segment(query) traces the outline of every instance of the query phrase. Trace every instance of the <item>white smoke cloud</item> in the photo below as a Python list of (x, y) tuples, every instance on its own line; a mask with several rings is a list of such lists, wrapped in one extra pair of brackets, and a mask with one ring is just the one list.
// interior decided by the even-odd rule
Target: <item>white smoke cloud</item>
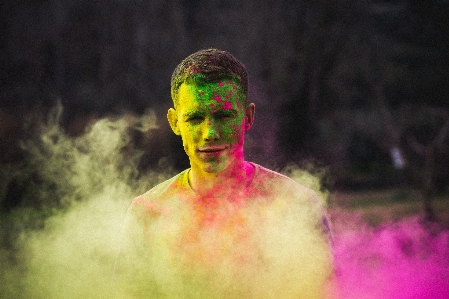
[(173, 175), (173, 169), (169, 168), (163, 173), (150, 172), (143, 174), (138, 172), (139, 151), (126, 156), (123, 150), (131, 141), (128, 133), (130, 129), (145, 131), (157, 128), (155, 116), (151, 111), (139, 118), (128, 116), (112, 119), (101, 119), (91, 126), (86, 134), (75, 138), (67, 136), (59, 125), (59, 119), (63, 109), (59, 104), (51, 112), (46, 122), (42, 123), (31, 119), (28, 128), (37, 133), (23, 142), (22, 147), (28, 155), (27, 164), (19, 169), (11, 171), (12, 175), (23, 179), (24, 188), (22, 206), (11, 211), (1, 222), (13, 229), (11, 233), (7, 231), (8, 227), (2, 226), (2, 240), (11, 239), (8, 246), (0, 251), (1, 270), (0, 277), (4, 282), (0, 288), (0, 297), (12, 298), (112, 298), (111, 281), (113, 265), (118, 252), (123, 216), (131, 199), (157, 183)]
[[(68, 137), (58, 125), (62, 107), (56, 107), (47, 122), (33, 129), (39, 133), (22, 144), (29, 155), (29, 164), (19, 169), (10, 168), (11, 174), (18, 177), (21, 172), (30, 182), (23, 195), (25, 205), (2, 215), (0, 234), (3, 245), (0, 249), (0, 298), (113, 298), (112, 277), (115, 259), (121, 246), (121, 231), (125, 212), (131, 199), (175, 174), (175, 170), (138, 172), (139, 152), (127, 153), (122, 150), (132, 141), (127, 131), (131, 128), (157, 133), (157, 120), (151, 110), (141, 118), (131, 116), (99, 120), (81, 137)], [(329, 296), (340, 299), (365, 298), (382, 299), (397, 298), (446, 299), (449, 286), (449, 234), (447, 230), (428, 230), (415, 218), (409, 218), (375, 227), (370, 226), (354, 213), (343, 213), (339, 211), (330, 211), (333, 221), (335, 247), (336, 279)], [(298, 258), (308, 258), (301, 249), (301, 239), (291, 240), (287, 234), (279, 229), (279, 223), (273, 222), (270, 226), (270, 235), (274, 238), (265, 240), (274, 256), (285, 257), (271, 273), (272, 281), (240, 281), (257, 287), (257, 298), (289, 298), (289, 288), (295, 285), (293, 272), (301, 270), (287, 268), (296, 251)], [(173, 275), (175, 269), (159, 268), (159, 279), (180, 298), (189, 294), (194, 298), (202, 298), (202, 284), (186, 288), (192, 281), (187, 278)], [(321, 188), (320, 178), (322, 174), (312, 175), (291, 164), (283, 172), (301, 183), (316, 191), (324, 206), (329, 193)], [(229, 268), (223, 266), (220, 284), (221, 290), (232, 287), (232, 281), (226, 274)], [(297, 224), (295, 217), (282, 220), (293, 229)], [(226, 298), (226, 293), (217, 290), (213, 294), (218, 298)], [(198, 277), (214, 282), (202, 273), (197, 273)], [(283, 234), (282, 243), (273, 243)], [(307, 248), (307, 252), (313, 253), (313, 248)], [(175, 286), (184, 286), (176, 290)], [(235, 294), (241, 294), (234, 288)]]

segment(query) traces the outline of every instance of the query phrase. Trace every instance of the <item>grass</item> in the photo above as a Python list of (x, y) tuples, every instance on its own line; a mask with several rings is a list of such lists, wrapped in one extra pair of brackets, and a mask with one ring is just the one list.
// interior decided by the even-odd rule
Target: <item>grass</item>
[[(383, 222), (397, 221), (403, 218), (416, 215), (421, 216), (424, 214), (422, 198), (418, 190), (402, 188), (393, 188), (395, 189), (345, 192), (339, 191), (332, 193), (329, 200), (328, 209), (330, 214), (342, 212), (351, 212), (362, 215), (362, 218), (372, 225), (377, 225)], [(449, 226), (449, 194), (435, 196), (432, 202), (433, 207), (438, 220), (445, 226)]]

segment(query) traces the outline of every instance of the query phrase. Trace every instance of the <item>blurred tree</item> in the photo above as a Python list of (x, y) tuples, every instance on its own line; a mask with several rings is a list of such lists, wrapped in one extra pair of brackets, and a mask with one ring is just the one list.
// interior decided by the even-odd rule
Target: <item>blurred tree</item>
[[(340, 108), (334, 110), (333, 114), (338, 123), (353, 127), (355, 132), (366, 136), (376, 143), (378, 148), (390, 154), (395, 167), (405, 170), (414, 185), (422, 190), (425, 216), (429, 220), (434, 220), (434, 214), (431, 204), (431, 199), (437, 188), (437, 181), (449, 182), (447, 171), (442, 171), (438, 165), (445, 165), (449, 159), (448, 143), (449, 135), (449, 112), (446, 101), (447, 95), (439, 98), (440, 90), (427, 94), (420, 84), (412, 84), (420, 80), (440, 82), (442, 89), (448, 89), (444, 80), (448, 78), (448, 72), (442, 68), (447, 62), (445, 43), (424, 43), (411, 37), (419, 32), (413, 26), (402, 28), (399, 32), (395, 31), (394, 22), (384, 28), (378, 24), (380, 18), (383, 25), (396, 18), (415, 19), (415, 15), (405, 3), (399, 2), (393, 4), (384, 2), (371, 4), (365, 11), (365, 16), (343, 51), (331, 80), (335, 93), (339, 96)], [(422, 77), (429, 67), (440, 71)], [(426, 128), (425, 138), (418, 132)], [(426, 33), (437, 36), (441, 33), (432, 31)], [(422, 68), (416, 66), (417, 62)], [(389, 30), (391, 25), (394, 30)]]
[[(223, 1), (179, 0), (101, 0), (97, 1), (77, 0), (33, 0), (15, 1), (9, 0), (0, 2), (0, 108), (16, 122), (11, 127), (21, 126), (25, 116), (38, 102), (49, 108), (60, 98), (64, 106), (63, 126), (74, 135), (83, 133), (86, 124), (107, 114), (142, 113), (149, 107), (161, 116), (159, 134), (168, 135), (168, 150), (152, 151), (146, 147), (156, 143), (142, 141), (140, 146), (154, 156), (144, 158), (149, 168), (165, 156), (175, 161), (176, 168), (187, 167), (180, 140), (171, 133), (163, 118), (170, 104), (170, 78), (172, 70), (181, 59), (200, 48), (215, 47), (228, 50), (245, 63), (251, 76), (250, 98), (257, 103), (256, 123), (249, 135), (246, 152), (251, 160), (275, 168), (281, 168), (288, 162), (314, 157), (335, 168), (346, 166), (351, 163), (350, 146), (361, 147), (374, 145), (385, 153), (369, 157), (383, 166), (389, 163), (385, 158), (395, 147), (403, 151), (405, 162), (404, 132), (412, 134), (419, 143), (428, 144), (416, 134), (425, 126), (436, 132), (444, 127), (442, 116), (433, 121), (402, 124), (406, 107), (415, 107), (416, 112), (423, 111), (424, 103), (432, 111), (446, 109), (449, 90), (449, 46), (446, 21), (448, 1), (302, 0)], [(2, 140), (19, 138), (18, 134), (1, 135)]]
[[(299, 152), (301, 156), (312, 154), (315, 150), (312, 144), (318, 133), (319, 120), (325, 117), (335, 106), (333, 96), (329, 94), (328, 79), (333, 70), (341, 64), (348, 64), (337, 59), (346, 50), (345, 46), (353, 37), (363, 15), (364, 1), (339, 0), (331, 1), (324, 0), (310, 2), (305, 0), (300, 3), (291, 2), (289, 10), (294, 17), (286, 19), (286, 22), (293, 32), (290, 36), (294, 55), (287, 61), (287, 67), (284, 71), (286, 75), (282, 80), (282, 89), (287, 99), (280, 107), (281, 112), (290, 111), (283, 119), (282, 129), (283, 133), (280, 139), (281, 144), (287, 149), (287, 156), (293, 157)], [(290, 145), (294, 136), (294, 145)]]

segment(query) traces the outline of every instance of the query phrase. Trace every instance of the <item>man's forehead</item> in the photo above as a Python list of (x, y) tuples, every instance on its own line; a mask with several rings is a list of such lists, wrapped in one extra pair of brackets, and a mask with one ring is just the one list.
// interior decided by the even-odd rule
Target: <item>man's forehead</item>
[(239, 106), (244, 95), (238, 85), (229, 80), (222, 81), (199, 85), (186, 83), (181, 84), (179, 91), (179, 104), (184, 108), (206, 108), (210, 105), (222, 104), (228, 102), (235, 102)]
[(197, 94), (205, 93), (209, 93), (225, 91), (231, 91), (236, 94), (241, 93), (241, 89), (238, 84), (231, 80), (224, 80), (220, 81), (201, 84), (194, 83), (189, 83), (185, 82), (181, 84), (179, 89), (180, 93), (185, 92)]

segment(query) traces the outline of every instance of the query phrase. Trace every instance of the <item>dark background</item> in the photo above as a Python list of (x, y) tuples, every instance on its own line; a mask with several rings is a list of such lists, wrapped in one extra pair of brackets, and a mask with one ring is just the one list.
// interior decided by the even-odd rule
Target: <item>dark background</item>
[[(172, 134), (165, 120), (166, 111), (171, 106), (170, 91), (170, 77), (174, 68), (184, 57), (202, 48), (215, 47), (229, 51), (245, 64), (250, 75), (250, 100), (256, 103), (256, 122), (249, 134), (246, 146), (247, 159), (278, 170), (292, 162), (311, 171), (325, 168), (324, 184), (331, 189), (383, 188), (403, 184), (414, 186), (428, 193), (447, 192), (449, 173), (449, 99), (449, 28), (446, 21), (449, 11), (449, 2), (441, 0), (418, 1), (294, 0), (263, 1), (131, 0), (61, 0), (1, 1), (0, 8), (0, 153), (2, 209), (9, 210), (22, 205), (21, 196), (34, 176), (24, 177), (30, 157), (20, 144), (38, 134), (29, 123), (29, 118), (46, 120), (49, 111), (60, 101), (64, 109), (58, 121), (68, 136), (76, 137), (82, 135), (90, 124), (101, 118), (128, 115), (140, 116), (151, 108), (156, 114), (159, 128), (149, 138), (144, 132), (130, 129), (132, 144), (123, 153), (131, 156), (136, 149), (146, 150), (139, 163), (139, 170), (144, 172), (168, 164), (178, 170), (188, 167), (188, 161), (182, 149), (180, 139)], [(395, 168), (390, 153), (394, 147), (400, 150), (405, 166)], [(25, 171), (5, 171), (15, 167)]]

